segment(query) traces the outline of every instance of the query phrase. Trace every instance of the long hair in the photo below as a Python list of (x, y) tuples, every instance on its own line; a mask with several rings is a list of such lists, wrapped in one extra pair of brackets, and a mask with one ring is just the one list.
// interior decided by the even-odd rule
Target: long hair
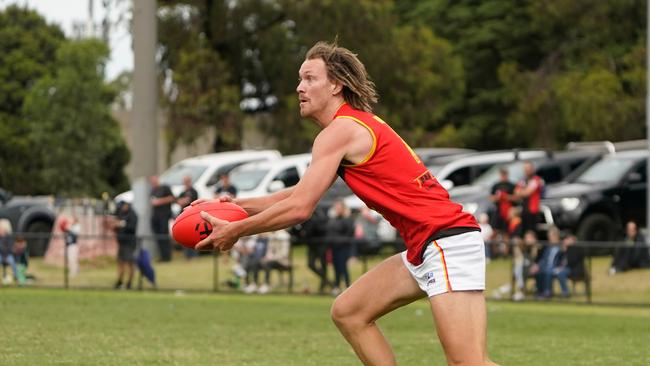
[(372, 112), (371, 104), (377, 103), (378, 97), (374, 83), (370, 78), (363, 64), (354, 53), (347, 49), (334, 44), (320, 41), (316, 43), (307, 53), (305, 58), (308, 60), (318, 59), (322, 59), (326, 66), (328, 78), (332, 80), (340, 82), (343, 86), (343, 96), (346, 102), (356, 109), (368, 112)]

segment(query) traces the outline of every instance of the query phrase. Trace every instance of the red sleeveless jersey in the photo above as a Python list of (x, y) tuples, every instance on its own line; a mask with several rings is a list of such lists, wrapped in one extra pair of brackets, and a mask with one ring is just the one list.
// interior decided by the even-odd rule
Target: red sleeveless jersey
[(451, 232), (455, 229), (480, 230), (476, 221), (472, 215), (462, 211), (462, 206), (450, 201), (448, 193), (431, 174), (413, 151), (389, 125), (373, 114), (354, 109), (346, 103), (340, 107), (334, 118), (344, 118), (361, 125), (369, 131), (373, 138), (373, 147), (361, 163), (355, 165), (341, 164), (339, 174), (351, 189), (367, 206), (383, 215), (400, 233), (407, 248), (407, 260), (414, 265), (421, 264), (425, 246), (429, 240), (446, 231)]

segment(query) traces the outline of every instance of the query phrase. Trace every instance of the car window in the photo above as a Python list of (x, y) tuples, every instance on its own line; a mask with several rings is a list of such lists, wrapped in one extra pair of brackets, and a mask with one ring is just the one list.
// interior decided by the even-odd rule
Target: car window
[(231, 183), (240, 191), (248, 191), (253, 190), (258, 187), (261, 182), (265, 176), (269, 173), (270, 169), (238, 169), (231, 172), (230, 177)]
[(470, 167), (465, 167), (457, 170), (453, 172), (446, 178), (454, 183), (454, 186), (460, 186), (469, 184), (471, 181), (470, 171)]
[(562, 171), (560, 166), (548, 166), (539, 168), (537, 173), (547, 184), (559, 182), (562, 180)]
[(578, 183), (599, 183), (618, 182), (629, 170), (631, 168), (634, 161), (629, 159), (614, 157), (606, 157), (597, 162), (582, 173), (576, 180)]
[(183, 185), (183, 178), (190, 175), (192, 182), (196, 182), (206, 169), (207, 169), (207, 165), (199, 165), (179, 163), (173, 166), (161, 175), (160, 181), (168, 185)]
[(293, 167), (286, 169), (279, 173), (273, 180), (279, 180), (283, 182), (285, 186), (285, 187), (289, 187), (293, 186), (297, 184), (300, 178), (297, 168)]

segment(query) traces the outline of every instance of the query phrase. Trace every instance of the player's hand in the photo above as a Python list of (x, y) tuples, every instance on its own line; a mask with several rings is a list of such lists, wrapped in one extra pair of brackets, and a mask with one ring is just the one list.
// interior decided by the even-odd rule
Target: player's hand
[(214, 250), (227, 251), (231, 249), (238, 239), (238, 237), (232, 233), (232, 230), (229, 230), (230, 222), (216, 218), (203, 211), (200, 214), (202, 218), (212, 226), (212, 232), (208, 237), (202, 240), (195, 246), (194, 250)]

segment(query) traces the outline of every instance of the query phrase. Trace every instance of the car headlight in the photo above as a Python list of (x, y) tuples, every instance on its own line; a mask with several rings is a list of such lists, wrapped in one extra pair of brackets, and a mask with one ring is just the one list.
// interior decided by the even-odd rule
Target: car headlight
[(463, 208), (463, 212), (464, 211), (473, 215), (477, 210), (479, 205), (475, 202), (467, 202), (469, 203), (464, 203), (462, 204)]
[(580, 203), (580, 199), (576, 197), (569, 197), (565, 198), (562, 198), (560, 203), (561, 203), (562, 208), (566, 211), (572, 211), (576, 209), (579, 205)]

